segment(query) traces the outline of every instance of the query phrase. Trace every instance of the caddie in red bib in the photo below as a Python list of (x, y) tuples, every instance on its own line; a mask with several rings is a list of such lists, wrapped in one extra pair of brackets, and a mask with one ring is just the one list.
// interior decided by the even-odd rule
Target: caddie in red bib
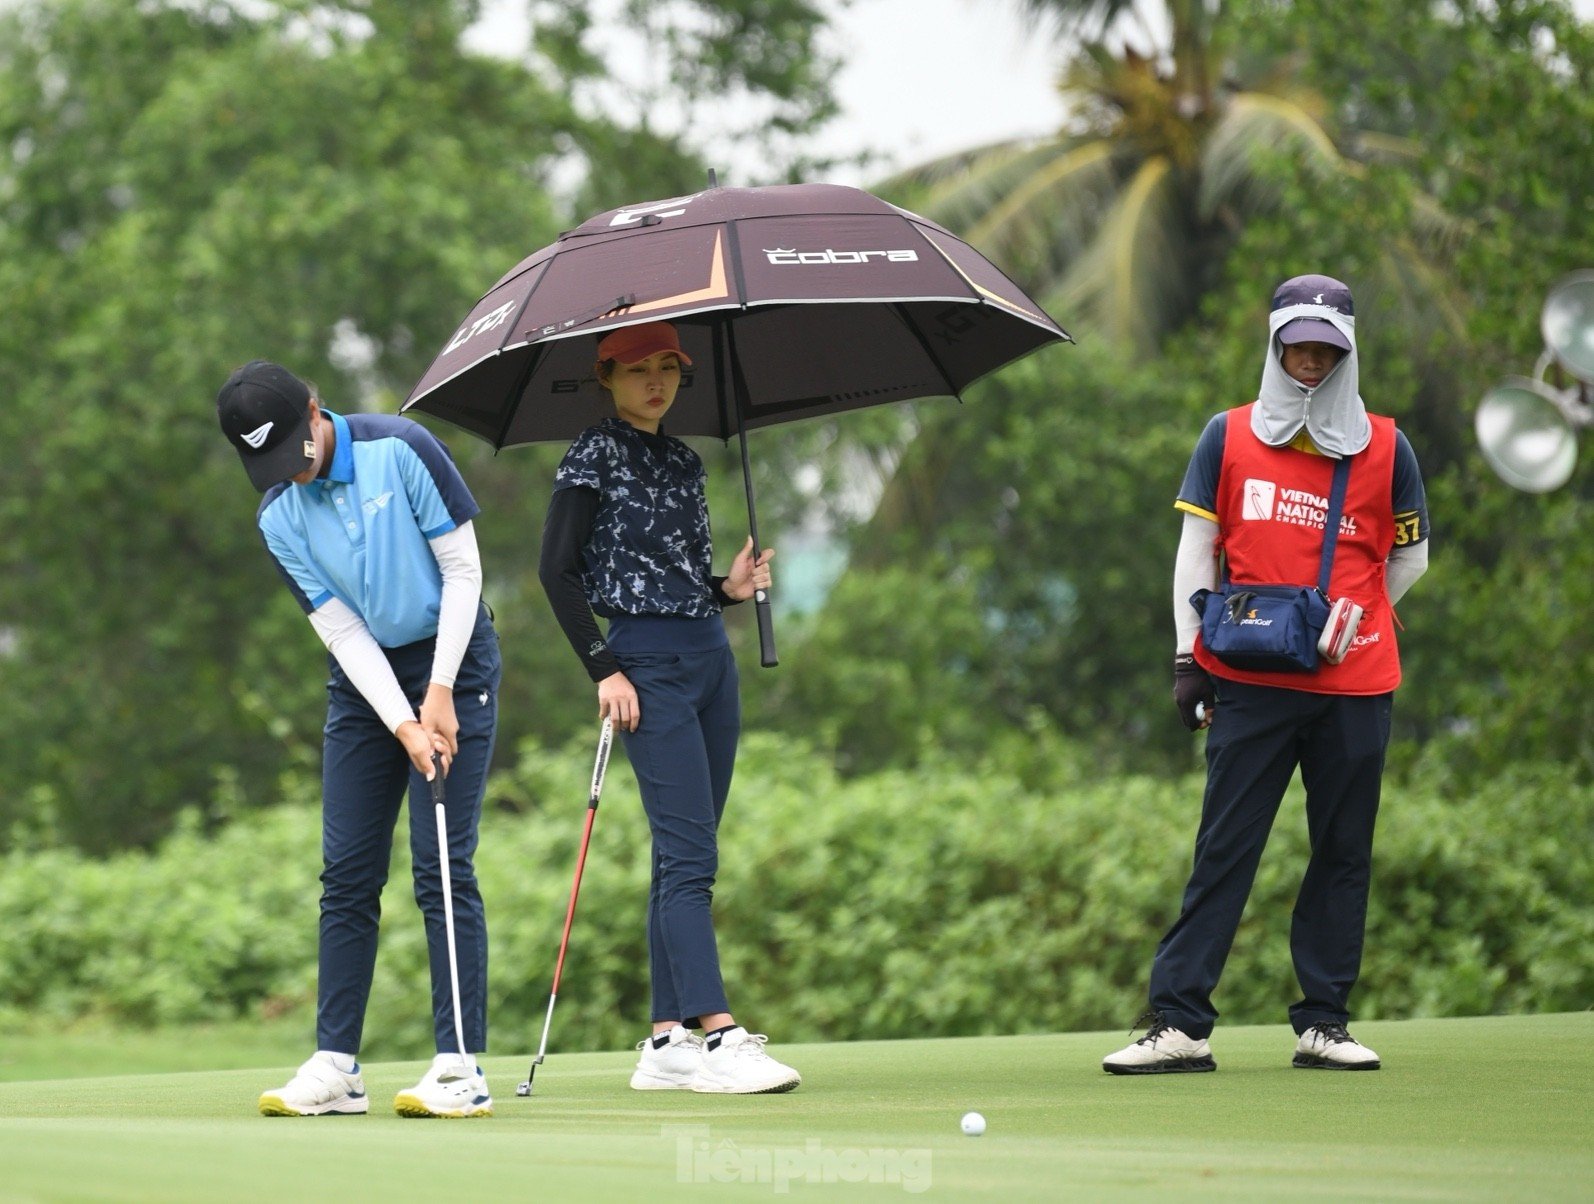
[[(1391, 495), (1397, 432), (1392, 419), (1370, 415), (1371, 440), (1363, 451), (1352, 457), (1328, 592), (1330, 598), (1349, 598), (1362, 608), (1362, 616), (1346, 657), (1337, 664), (1324, 663), (1313, 673), (1267, 672), (1226, 666), (1195, 637), (1193, 658), (1206, 672), (1254, 684), (1331, 694), (1383, 694), (1400, 684), (1400, 668), (1393, 617), (1385, 586), (1385, 558), (1396, 537)], [(1214, 509), (1219, 517), (1221, 547), (1231, 582), (1311, 585), (1317, 580), (1332, 476), (1337, 461), (1312, 451), (1270, 447), (1259, 440), (1250, 425), (1254, 403), (1223, 414), (1225, 432)]]
[[(1394, 604), (1427, 567), (1428, 516), (1420, 472), (1411, 446), (1391, 418), (1368, 414), (1361, 397), (1352, 295), (1345, 283), (1309, 274), (1286, 280), (1273, 295), (1261, 385), (1254, 401), (1213, 416), (1198, 442), (1175, 504), (1185, 517), (1174, 573), (1174, 702), (1190, 730), (1207, 729), (1207, 780), (1193, 866), (1179, 917), (1157, 948), (1150, 983), (1151, 1026), (1143, 1038), (1104, 1059), (1104, 1070), (1121, 1075), (1211, 1070), (1216, 1066), (1208, 1040), (1218, 1015), (1211, 998), (1237, 930), (1273, 819), (1297, 767), (1302, 773), (1312, 851), (1291, 920), (1291, 950), (1302, 997), (1288, 1009), (1298, 1039), (1292, 1064), (1306, 1069), (1378, 1069), (1380, 1058), (1348, 1034), (1349, 996), (1359, 974), (1371, 867), (1371, 850), (1394, 692), (1401, 678)], [(1256, 593), (1314, 593), (1318, 630), (1309, 626), (1307, 662), (1265, 668), (1219, 626), (1278, 622), (1252, 605)]]

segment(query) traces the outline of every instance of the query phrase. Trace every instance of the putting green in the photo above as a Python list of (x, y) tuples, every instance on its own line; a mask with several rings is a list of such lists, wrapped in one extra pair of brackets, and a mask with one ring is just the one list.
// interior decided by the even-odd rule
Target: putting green
[[(1131, 1078), (1102, 1074), (1099, 1058), (1128, 1040), (1124, 1034), (1076, 1034), (778, 1047), (806, 1078), (794, 1094), (754, 1098), (631, 1092), (625, 1084), (633, 1053), (549, 1055), (530, 1100), (515, 1097), (525, 1057), (485, 1059), (498, 1110), (492, 1119), (414, 1122), (391, 1113), (392, 1096), (419, 1076), (423, 1063), (366, 1065), (373, 1112), (363, 1117), (264, 1119), (254, 1112), (257, 1093), (286, 1079), (292, 1068), (0, 1083), (0, 1201), (212, 1201), (504, 1199), (615, 1201), (786, 1196), (841, 1200), (902, 1198), (1014, 1200), (1125, 1199), (1407, 1199), (1556, 1201), (1594, 1198), (1593, 1013), (1571, 1015), (1361, 1023), (1353, 1031), (1385, 1059), (1383, 1071), (1351, 1074), (1291, 1069), (1292, 1036), (1286, 1027), (1220, 1028), (1213, 1041), (1218, 1073)], [(990, 1128), (980, 1139), (962, 1136), (958, 1118), (970, 1108), (983, 1112)]]

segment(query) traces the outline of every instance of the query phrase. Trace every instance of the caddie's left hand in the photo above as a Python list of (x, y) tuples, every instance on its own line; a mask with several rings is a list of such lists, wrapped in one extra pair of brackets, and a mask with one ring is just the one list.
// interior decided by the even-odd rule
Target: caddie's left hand
[(753, 597), (758, 590), (769, 590), (773, 583), (769, 563), (775, 554), (773, 548), (763, 548), (756, 562), (753, 557), (753, 541), (750, 535), (743, 548), (736, 556), (722, 587), (726, 596), (741, 602)]
[(1179, 654), (1174, 659), (1174, 697), (1182, 722), (1192, 732), (1211, 726), (1216, 703), (1215, 687), (1209, 674), (1195, 660), (1192, 654)]

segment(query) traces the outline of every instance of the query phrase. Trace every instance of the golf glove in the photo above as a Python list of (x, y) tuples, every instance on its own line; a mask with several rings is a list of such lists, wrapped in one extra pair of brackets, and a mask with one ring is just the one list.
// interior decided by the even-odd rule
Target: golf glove
[[(1179, 654), (1174, 659), (1174, 698), (1182, 721), (1188, 730), (1193, 732), (1205, 726), (1212, 716), (1216, 702), (1214, 685), (1207, 671), (1199, 665), (1191, 654)], [(1204, 707), (1204, 714), (1198, 718), (1196, 710), (1198, 703)]]

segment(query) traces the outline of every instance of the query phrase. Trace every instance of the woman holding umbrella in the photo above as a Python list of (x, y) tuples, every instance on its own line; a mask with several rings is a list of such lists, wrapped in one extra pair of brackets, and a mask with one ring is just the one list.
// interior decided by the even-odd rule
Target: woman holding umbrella
[[(652, 992), (652, 1035), (638, 1044), (640, 1058), (630, 1084), (637, 1089), (750, 1094), (786, 1092), (800, 1085), (800, 1075), (765, 1052), (766, 1038), (735, 1023), (723, 988), (710, 907), (718, 860), (717, 831), (728, 796), (740, 726), (738, 673), (721, 620), (721, 610), (771, 587), (769, 548), (755, 559), (750, 537), (724, 578), (711, 575), (712, 549), (701, 459), (684, 443), (661, 432), (689, 360), (671, 323), (651, 322), (613, 330), (598, 342), (595, 372), (617, 412), (579, 435), (560, 464), (545, 524), (539, 574), (561, 627), (598, 688), (600, 717), (614, 717), (637, 777), (653, 840), (648, 930)], [(594, 614), (609, 620), (607, 638), (600, 634)]]

